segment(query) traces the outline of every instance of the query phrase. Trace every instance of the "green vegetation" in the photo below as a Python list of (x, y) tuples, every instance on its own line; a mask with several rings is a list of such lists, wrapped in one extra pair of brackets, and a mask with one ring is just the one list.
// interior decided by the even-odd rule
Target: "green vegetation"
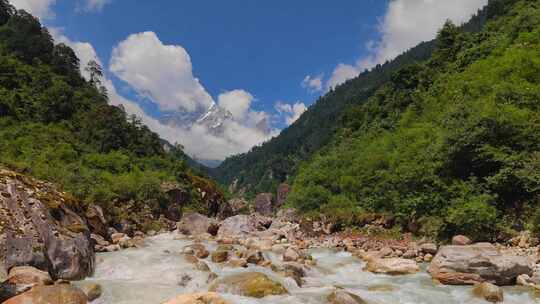
[(440, 31), (436, 41), (436, 48), (428, 62), (413, 64), (399, 70), (364, 103), (349, 108), (343, 119), (343, 126), (330, 142), (311, 159), (303, 164), (294, 180), (293, 189), (287, 203), (305, 212), (321, 212), (334, 216), (342, 214), (346, 222), (353, 223), (364, 214), (370, 212), (391, 214), (402, 228), (420, 226), (417, 232), (445, 239), (455, 233), (464, 233), (478, 240), (495, 239), (514, 229), (522, 229), (530, 219), (539, 228), (539, 214), (532, 211), (540, 205), (540, 1), (495, 0), (490, 2), (483, 15), (488, 22), (480, 32), (466, 31), (448, 22)]
[[(122, 210), (126, 201), (140, 209), (150, 206), (156, 218), (167, 207), (168, 199), (160, 186), (162, 182), (175, 182), (189, 195), (191, 204), (200, 209), (209, 205), (208, 198), (220, 200), (222, 195), (215, 185), (191, 170), (185, 163), (189, 160), (180, 148), (172, 147), (165, 152), (162, 140), (135, 117), (128, 116), (122, 108), (109, 105), (106, 92), (101, 83), (101, 67), (94, 61), (85, 68), (90, 74), (90, 80), (85, 80), (80, 74), (79, 61), (72, 49), (63, 44), (54, 45), (52, 38), (36, 18), (23, 11), (17, 11), (4, 0), (0, 0), (0, 164), (48, 181), (55, 182), (87, 204), (100, 204), (113, 217), (128, 219), (131, 215)], [(203, 199), (202, 191), (208, 193)], [(148, 205), (148, 201), (158, 202)]]

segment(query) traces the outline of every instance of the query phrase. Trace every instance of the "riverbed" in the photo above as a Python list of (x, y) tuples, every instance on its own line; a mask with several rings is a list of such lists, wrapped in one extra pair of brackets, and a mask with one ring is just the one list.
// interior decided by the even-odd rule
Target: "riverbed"
[[(326, 304), (326, 297), (337, 287), (358, 295), (371, 304), (485, 304), (485, 301), (472, 296), (470, 286), (446, 286), (435, 283), (425, 271), (425, 265), (420, 273), (412, 275), (398, 276), (378, 275), (363, 271), (364, 262), (347, 252), (330, 249), (313, 249), (309, 251), (317, 262), (317, 266), (312, 266), (304, 279), (306, 283), (300, 288), (293, 279), (281, 277), (267, 268), (251, 265), (247, 268), (232, 268), (210, 262), (209, 258), (205, 260), (212, 272), (221, 277), (240, 272), (261, 272), (282, 283), (290, 294), (282, 296), (269, 296), (262, 299), (251, 298), (228, 294), (221, 295), (232, 304)], [(173, 234), (163, 234), (146, 239), (144, 248), (134, 248), (116, 252), (97, 254), (95, 275), (86, 281), (99, 283), (103, 289), (103, 295), (92, 304), (159, 304), (180, 294), (207, 291), (209, 286), (208, 280), (209, 272), (196, 270), (194, 265), (185, 261), (181, 252), (184, 247), (193, 243), (190, 239), (176, 240)], [(540, 298), (528, 289), (520, 287), (504, 287), (505, 304), (540, 303)], [(270, 252), (264, 252), (265, 258), (271, 260), (276, 266), (281, 263), (280, 255)], [(216, 242), (205, 242), (204, 244), (210, 252), (218, 246)]]

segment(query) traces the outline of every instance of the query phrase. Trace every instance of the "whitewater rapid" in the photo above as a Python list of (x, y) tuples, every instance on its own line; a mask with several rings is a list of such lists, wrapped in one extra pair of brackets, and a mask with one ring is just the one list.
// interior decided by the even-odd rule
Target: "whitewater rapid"
[[(283, 278), (266, 268), (251, 265), (247, 268), (231, 268), (213, 263), (208, 259), (204, 260), (212, 271), (220, 277), (235, 273), (256, 271), (265, 273), (285, 286), (290, 295), (282, 296), (271, 296), (259, 299), (223, 294), (221, 295), (232, 304), (326, 304), (326, 297), (338, 286), (358, 295), (371, 304), (485, 304), (485, 301), (472, 296), (471, 287), (461, 286), (446, 286), (435, 283), (425, 271), (415, 275), (397, 276), (377, 275), (362, 271), (364, 263), (348, 253), (329, 249), (314, 249), (310, 252), (317, 262), (317, 266), (311, 267), (304, 279), (305, 283), (300, 289), (291, 278)], [(136, 248), (115, 252), (98, 254), (96, 258), (97, 264), (95, 274), (86, 281), (98, 283), (103, 287), (103, 295), (91, 304), (159, 304), (180, 294), (207, 291), (209, 285), (207, 281), (209, 273), (197, 270), (194, 265), (185, 261), (181, 253), (184, 246), (192, 244), (192, 240), (175, 240), (173, 234), (163, 234), (147, 239), (144, 248)], [(521, 287), (504, 287), (505, 304), (540, 303), (540, 298), (531, 291)], [(278, 266), (281, 262), (280, 257), (272, 252), (266, 252), (264, 256)], [(203, 243), (210, 252), (218, 246), (214, 241)]]

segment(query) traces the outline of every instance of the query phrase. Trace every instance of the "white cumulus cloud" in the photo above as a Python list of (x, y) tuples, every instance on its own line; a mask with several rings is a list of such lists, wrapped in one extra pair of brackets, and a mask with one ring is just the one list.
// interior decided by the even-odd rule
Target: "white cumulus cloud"
[(488, 0), (393, 0), (388, 2), (387, 10), (378, 27), (381, 38), (377, 41), (370, 41), (365, 43), (370, 55), (358, 59), (354, 64), (339, 63), (328, 80), (327, 78), (324, 86), (326, 90), (333, 88), (349, 79), (354, 78), (364, 70), (392, 59), (421, 42), (433, 39), (446, 20), (450, 19), (457, 24), (461, 24), (469, 20), (472, 15), (487, 4)]
[(302, 86), (312, 92), (319, 92), (323, 90), (323, 75), (321, 74), (317, 76), (315, 76), (307, 75), (302, 82)]
[(307, 111), (307, 108), (305, 104), (299, 101), (294, 103), (295, 104), (290, 104), (279, 101), (275, 104), (275, 108), (278, 113), (282, 114), (284, 118), (287, 125), (291, 125), (293, 123), (306, 111)]
[(218, 104), (223, 108), (229, 111), (233, 116), (236, 120), (243, 121), (245, 120), (251, 107), (251, 104), (254, 99), (253, 95), (243, 90), (238, 89), (223, 93), (218, 96)]
[(207, 109), (213, 104), (212, 98), (206, 91), (197, 78), (193, 76), (191, 58), (183, 47), (175, 45), (166, 45), (162, 43), (154, 32), (144, 32), (130, 35), (126, 40), (119, 43), (113, 50), (110, 62), (110, 70), (118, 77), (127, 83), (141, 94), (146, 96), (156, 103), (164, 111), (173, 111), (180, 110), (190, 112)]
[(23, 9), (37, 17), (44, 19), (49, 18), (53, 18), (54, 14), (51, 10), (51, 6), (55, 4), (56, 0), (10, 0), (9, 2), (13, 5), (18, 9)]

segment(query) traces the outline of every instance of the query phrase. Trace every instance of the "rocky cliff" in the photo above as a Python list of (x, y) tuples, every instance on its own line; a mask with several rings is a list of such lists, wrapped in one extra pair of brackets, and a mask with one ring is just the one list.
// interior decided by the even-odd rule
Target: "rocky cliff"
[(69, 195), (56, 189), (52, 184), (40, 181), (9, 171), (0, 169), (0, 272), (6, 272), (13, 267), (29, 265), (49, 272), (54, 279), (78, 280), (91, 274), (94, 269), (94, 253), (93, 246), (90, 240), (90, 232), (80, 203)]

